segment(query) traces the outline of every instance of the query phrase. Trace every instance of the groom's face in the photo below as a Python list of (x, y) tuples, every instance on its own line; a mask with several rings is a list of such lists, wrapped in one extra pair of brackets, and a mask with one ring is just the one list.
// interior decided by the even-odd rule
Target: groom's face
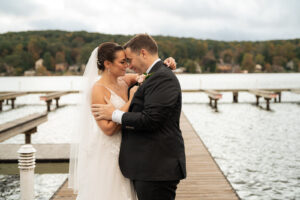
[(126, 48), (125, 51), (126, 56), (128, 63), (128, 67), (133, 70), (137, 73), (141, 74), (145, 72), (147, 70), (143, 69), (145, 68), (143, 63), (144, 63), (141, 55), (135, 52), (131, 51), (131, 49), (130, 48)]

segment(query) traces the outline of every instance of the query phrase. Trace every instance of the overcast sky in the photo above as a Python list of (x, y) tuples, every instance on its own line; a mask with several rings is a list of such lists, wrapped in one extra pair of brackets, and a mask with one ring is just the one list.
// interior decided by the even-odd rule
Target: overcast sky
[(112, 34), (125, 34), (148, 33), (154, 35), (165, 35), (183, 37), (192, 37), (200, 39), (209, 39), (230, 41), (235, 40), (252, 40), (291, 39), (300, 38), (300, 1), (296, 0), (106, 0), (0, 0), (0, 33), (11, 31), (42, 30), (56, 29), (72, 31), (77, 31), (82, 30), (90, 32), (98, 32)]

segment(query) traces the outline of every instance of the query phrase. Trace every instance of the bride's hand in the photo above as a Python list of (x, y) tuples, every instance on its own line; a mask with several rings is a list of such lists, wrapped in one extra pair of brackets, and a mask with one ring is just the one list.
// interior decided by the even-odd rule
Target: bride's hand
[(137, 86), (135, 86), (131, 88), (130, 91), (130, 95), (129, 100), (131, 101), (135, 93), (139, 87)]
[(104, 99), (107, 104), (92, 104), (91, 108), (92, 110), (92, 112), (96, 120), (112, 120), (112, 114), (115, 110), (115, 108), (110, 101), (105, 96)]
[(165, 64), (170, 68), (173, 70), (177, 69), (176, 68), (176, 63), (174, 58), (172, 57), (167, 57), (169, 58), (165, 59), (164, 64)]

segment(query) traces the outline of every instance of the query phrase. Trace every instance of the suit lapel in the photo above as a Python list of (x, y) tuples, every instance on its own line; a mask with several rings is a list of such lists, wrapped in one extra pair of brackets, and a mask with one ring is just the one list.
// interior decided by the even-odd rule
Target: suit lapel
[(158, 61), (152, 68), (149, 73), (149, 74), (152, 73), (156, 72), (163, 64), (163, 62), (162, 61)]
[[(162, 67), (164, 65), (162, 61), (158, 61), (152, 68), (149, 73), (149, 74), (154, 73), (160, 69), (160, 67)], [(134, 100), (132, 100), (132, 101), (129, 108), (129, 113), (132, 109), (132, 108)], [(129, 91), (128, 89), (128, 93), (129, 95)], [(137, 85), (136, 83), (135, 85)]]

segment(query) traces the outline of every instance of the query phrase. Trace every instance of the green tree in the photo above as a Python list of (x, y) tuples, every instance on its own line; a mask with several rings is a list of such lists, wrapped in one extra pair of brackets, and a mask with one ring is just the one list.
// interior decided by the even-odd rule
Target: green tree
[(57, 52), (55, 58), (55, 63), (57, 64), (61, 63), (65, 63), (65, 56), (64, 52)]
[(214, 55), (213, 51), (211, 51), (207, 53), (202, 60), (203, 70), (201, 71), (206, 72), (215, 72), (216, 70), (216, 59)]
[(44, 50), (46, 46), (47, 42), (46, 44), (45, 38), (33, 37), (30, 38), (30, 39), (27, 47), (29, 52), (33, 55), (32, 56), (35, 61), (39, 59), (41, 54)]
[(50, 52), (46, 52), (43, 57), (43, 65), (45, 66), (47, 70), (54, 72), (55, 70), (54, 60)]
[(253, 61), (253, 55), (249, 53), (245, 53), (243, 58), (242, 65), (242, 69), (247, 70), (249, 72), (254, 72), (255, 66), (255, 65)]
[(265, 70), (263, 71), (268, 72), (272, 72), (272, 68), (270, 64), (268, 63), (267, 62), (264, 66), (264, 68)]
[(274, 56), (272, 62), (273, 65), (281, 66), (285, 66), (287, 62), (287, 59), (285, 57), (281, 56)]
[(264, 56), (261, 54), (257, 54), (255, 57), (255, 63), (258, 64), (263, 65), (264, 63)]
[(196, 73), (196, 65), (195, 61), (189, 59), (185, 62), (184, 67), (186, 68), (186, 72), (191, 73)]
[(221, 56), (224, 62), (227, 63), (231, 64), (233, 61), (233, 53), (231, 49), (228, 49), (224, 50), (221, 54)]
[(92, 48), (90, 47), (85, 47), (81, 49), (78, 60), (80, 64), (85, 64), (87, 63), (89, 58), (91, 54)]

